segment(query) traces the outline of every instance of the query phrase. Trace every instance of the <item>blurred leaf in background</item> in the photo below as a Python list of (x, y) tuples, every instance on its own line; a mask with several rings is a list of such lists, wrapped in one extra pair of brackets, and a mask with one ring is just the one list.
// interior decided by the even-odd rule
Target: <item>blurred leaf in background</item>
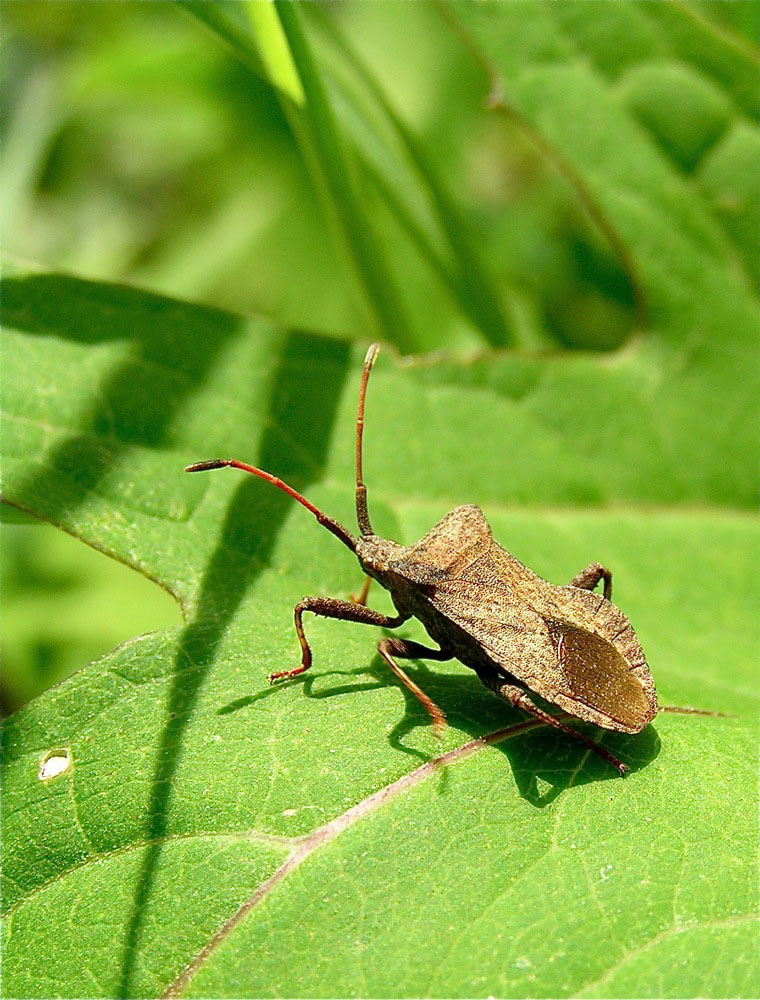
[[(330, 232), (287, 118), (272, 89), (197, 23), (170, 4), (154, 3), (135, 18), (123, 4), (17, 4), (6, 13), (5, 132), (6, 251), (12, 255), (100, 278), (129, 280), (157, 290), (245, 311), (261, 312), (286, 324), (352, 336), (371, 325), (346, 263)], [(380, 239), (378, 254), (388, 260), (413, 328), (409, 347), (477, 346), (490, 338), (452, 300), (451, 274), (430, 189), (431, 175), (466, 216), (482, 267), (495, 273), (491, 322), (524, 343), (612, 347), (624, 340), (635, 322), (632, 285), (608, 241), (583, 211), (567, 181), (518, 128), (496, 123), (483, 108), (478, 71), (433, 7), (412, 4), (404, 33), (398, 34), (393, 7), (349, 5), (331, 12), (337, 27), (317, 10), (309, 12), (316, 55), (330, 70), (325, 82), (344, 131), (361, 156), (363, 205)], [(395, 130), (378, 108), (378, 89), (423, 151), (428, 174), (420, 181)], [(244, 4), (199, 5), (231, 9), (239, 22)], [(420, 251), (419, 238), (434, 259), (444, 258), (441, 271)]]

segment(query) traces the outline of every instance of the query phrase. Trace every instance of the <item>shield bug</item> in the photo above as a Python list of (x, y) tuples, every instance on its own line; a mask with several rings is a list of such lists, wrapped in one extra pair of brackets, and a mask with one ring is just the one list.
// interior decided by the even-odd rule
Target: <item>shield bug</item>
[[(202, 461), (186, 468), (189, 473), (231, 466), (265, 479), (302, 504), (356, 555), (364, 572), (388, 590), (398, 614), (390, 617), (366, 607), (367, 586), (355, 602), (319, 596), (303, 598), (294, 608), (295, 627), (302, 651), (299, 667), (270, 675), (271, 683), (299, 675), (311, 667), (312, 655), (303, 627), (303, 612), (391, 629), (416, 616), (439, 648), (431, 648), (410, 640), (386, 637), (378, 641), (378, 651), (395, 675), (425, 707), (438, 733), (445, 726), (445, 714), (397, 663), (397, 659), (457, 659), (475, 671), (482, 683), (505, 701), (582, 742), (624, 774), (628, 768), (612, 754), (534, 703), (533, 693), (577, 719), (620, 732), (639, 733), (657, 713), (656, 691), (648, 665), (630, 622), (611, 601), (611, 572), (598, 563), (592, 563), (564, 586), (554, 586), (531, 571), (495, 541), (482, 511), (475, 505), (459, 506), (446, 515), (417, 543), (409, 547), (379, 537), (372, 531), (362, 470), (362, 446), (366, 389), (379, 346), (373, 343), (366, 354), (360, 386), (356, 432), (356, 512), (360, 533), (358, 538), (273, 474), (233, 459)], [(603, 580), (603, 594), (592, 592)]]

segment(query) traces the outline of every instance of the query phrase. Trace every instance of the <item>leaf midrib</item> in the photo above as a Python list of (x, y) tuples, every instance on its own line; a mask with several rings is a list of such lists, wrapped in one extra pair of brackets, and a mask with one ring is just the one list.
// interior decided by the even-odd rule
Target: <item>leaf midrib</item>
[[(404, 774), (350, 806), (347, 810), (306, 834), (298, 837), (289, 837), (251, 829), (240, 831), (191, 831), (134, 841), (108, 851), (90, 855), (27, 892), (1, 915), (10, 918), (19, 907), (69, 874), (106, 860), (143, 848), (175, 841), (226, 837), (233, 840), (253, 840), (273, 845), (291, 846), (294, 850), (319, 837), (325, 837), (324, 831), (335, 830), (339, 833), (374, 809), (376, 803), (382, 804), (408, 787), (413, 787), (436, 772), (439, 768), (466, 758), (476, 752), (543, 725), (539, 720), (527, 720), (470, 741), (428, 761), (414, 770)], [(327, 841), (319, 840), (318, 846)]]

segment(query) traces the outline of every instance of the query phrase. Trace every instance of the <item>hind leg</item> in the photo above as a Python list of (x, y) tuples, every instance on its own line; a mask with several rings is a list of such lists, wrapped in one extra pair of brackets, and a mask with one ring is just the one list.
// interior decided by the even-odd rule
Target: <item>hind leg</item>
[(599, 563), (595, 562), (590, 564), (570, 581), (570, 586), (590, 590), (594, 590), (600, 579), (604, 578), (604, 584), (603, 595), (607, 600), (611, 600), (612, 592), (612, 572)]
[(527, 692), (515, 684), (506, 683), (495, 673), (492, 674), (479, 674), (481, 681), (499, 696), (515, 707), (530, 714), (546, 724), (571, 736), (593, 751), (618, 770), (624, 776), (628, 769), (626, 765), (621, 762), (604, 748), (595, 743), (583, 734), (566, 725), (553, 716), (545, 712), (534, 703)]

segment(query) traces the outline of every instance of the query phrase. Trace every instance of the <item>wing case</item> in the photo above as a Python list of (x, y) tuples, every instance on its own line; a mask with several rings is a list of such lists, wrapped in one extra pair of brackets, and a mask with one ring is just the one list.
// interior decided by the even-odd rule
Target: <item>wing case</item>
[(536, 575), (497, 543), (482, 512), (475, 506), (461, 506), (452, 511), (393, 565), (393, 570), (423, 589), (429, 607), (458, 627), (457, 656), (475, 667), (483, 654), (530, 690), (573, 715), (607, 728), (637, 733), (656, 715), (657, 706), (653, 679), (631, 624), (618, 608), (599, 594), (570, 586), (556, 587)]

